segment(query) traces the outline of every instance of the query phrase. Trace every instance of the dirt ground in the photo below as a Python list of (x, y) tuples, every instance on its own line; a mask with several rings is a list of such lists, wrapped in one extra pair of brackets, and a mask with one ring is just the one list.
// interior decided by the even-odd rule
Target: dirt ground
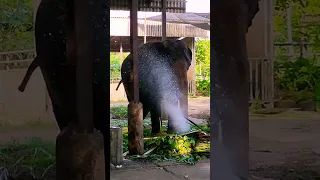
[[(298, 115), (290, 112), (279, 115), (272, 115), (261, 117), (253, 115), (250, 119), (250, 166), (252, 176), (258, 179), (261, 177), (275, 179), (285, 179), (289, 180), (300, 179), (315, 179), (320, 180), (320, 113), (314, 113), (302, 112)], [(40, 137), (47, 140), (55, 140), (58, 131), (53, 121), (46, 124), (34, 124), (22, 126), (16, 126), (9, 123), (0, 122), (0, 144), (8, 143), (13, 140), (21, 140), (33, 137)], [(199, 99), (189, 99), (189, 116), (196, 118), (203, 116), (203, 114), (209, 114), (209, 98), (203, 98)], [(116, 102), (111, 104), (112, 106), (121, 105), (127, 105), (127, 102)]]

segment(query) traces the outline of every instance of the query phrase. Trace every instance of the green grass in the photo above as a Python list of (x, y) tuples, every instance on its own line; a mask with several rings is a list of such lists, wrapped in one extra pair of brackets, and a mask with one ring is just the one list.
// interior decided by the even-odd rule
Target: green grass
[(116, 106), (110, 107), (110, 115), (114, 116), (113, 117), (113, 118), (118, 119), (123, 119), (127, 117), (127, 106), (119, 105), (121, 106)]
[(22, 143), (15, 142), (5, 145), (0, 148), (0, 166), (5, 168), (15, 176), (19, 174), (18, 172), (23, 172), (19, 176), (23, 177), (28, 176), (26, 177), (31, 177), (35, 179), (41, 179), (49, 174), (52, 175), (55, 167), (55, 146), (54, 142), (43, 141), (43, 140), (37, 138), (33, 138), (26, 142)]

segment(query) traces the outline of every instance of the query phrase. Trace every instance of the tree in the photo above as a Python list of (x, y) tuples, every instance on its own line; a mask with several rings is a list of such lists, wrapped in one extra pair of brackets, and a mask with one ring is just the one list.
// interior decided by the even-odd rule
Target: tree
[(204, 39), (200, 39), (202, 40), (198, 40), (195, 45), (196, 51), (196, 73), (201, 75), (205, 77), (209, 77), (210, 75), (210, 40)]
[(2, 42), (0, 45), (0, 51), (8, 51), (28, 49), (33, 49), (34, 47), (33, 21), (33, 17), (32, 2), (31, 0), (17, 0), (19, 1), (3, 0), (5, 1), (0, 1), (0, 5), (1, 9), (0, 14), (0, 42)]

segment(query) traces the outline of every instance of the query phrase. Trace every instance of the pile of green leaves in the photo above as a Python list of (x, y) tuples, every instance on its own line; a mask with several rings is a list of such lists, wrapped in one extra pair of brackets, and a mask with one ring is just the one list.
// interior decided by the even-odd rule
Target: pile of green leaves
[(154, 152), (161, 155), (169, 156), (173, 156), (186, 155), (191, 153), (192, 151), (192, 149), (195, 145), (195, 140), (186, 136), (174, 135), (169, 135), (155, 140), (155, 145), (157, 145), (162, 148), (156, 148), (158, 149)]
[[(149, 118), (144, 121), (144, 140), (145, 152), (151, 151), (150, 153), (143, 156), (128, 156), (125, 158), (134, 159), (142, 159), (155, 162), (168, 161), (181, 162), (190, 164), (194, 164), (196, 162), (201, 159), (205, 159), (209, 158), (209, 149), (210, 143), (200, 143), (197, 134), (180, 135), (174, 134), (167, 135), (169, 134), (164, 133), (167, 128), (167, 121), (163, 121), (162, 128), (163, 133), (153, 136), (151, 133), (151, 122)], [(127, 127), (128, 123), (124, 120), (111, 120), (111, 126), (117, 126), (122, 128), (123, 136), (123, 152), (128, 152), (128, 131)], [(211, 132), (210, 131), (210, 127), (207, 125), (200, 125), (203, 130), (207, 133)], [(192, 127), (190, 131), (195, 131), (200, 129)]]
[(204, 158), (208, 158), (208, 156), (203, 156), (201, 157), (198, 153), (197, 155), (196, 148), (198, 143), (196, 139), (192, 137), (185, 136), (179, 135), (168, 135), (153, 140), (149, 140), (145, 142), (146, 147), (152, 147), (156, 146), (156, 148), (151, 154), (147, 156), (147, 159), (153, 161), (169, 161), (182, 162), (190, 164), (193, 164), (199, 160)]

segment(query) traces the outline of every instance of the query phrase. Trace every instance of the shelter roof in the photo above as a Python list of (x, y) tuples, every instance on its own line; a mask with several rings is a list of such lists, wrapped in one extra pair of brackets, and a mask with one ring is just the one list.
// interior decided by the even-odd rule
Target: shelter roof
[[(170, 23), (166, 23), (167, 29), (166, 33), (167, 37), (208, 37), (208, 35), (209, 31), (199, 28), (189, 24)], [(138, 36), (145, 36), (145, 32), (146, 32), (146, 36), (155, 37), (162, 37), (162, 23), (158, 21), (152, 21), (150, 20), (138, 19)], [(130, 36), (130, 20), (129, 18), (121, 17), (112, 17), (110, 20), (110, 36)], [(144, 22), (146, 25), (146, 31), (145, 29)]]
[[(138, 11), (160, 12), (162, 11), (162, 1), (160, 0), (138, 0)], [(166, 0), (166, 11), (169, 12), (180, 13), (184, 13), (186, 10), (186, 0)], [(130, 10), (129, 7), (131, 0), (110, 0), (110, 10)]]

